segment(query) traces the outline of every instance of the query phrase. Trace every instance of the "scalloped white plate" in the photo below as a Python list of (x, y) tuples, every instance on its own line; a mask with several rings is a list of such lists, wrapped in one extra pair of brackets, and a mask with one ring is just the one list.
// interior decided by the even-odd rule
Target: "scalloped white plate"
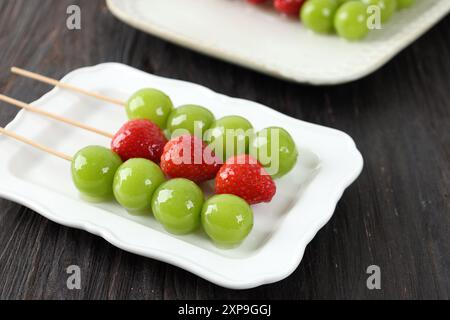
[(337, 84), (359, 79), (377, 70), (424, 33), (446, 15), (450, 10), (450, 0), (418, 0), (415, 6), (396, 13), (392, 20), (380, 30), (375, 30), (363, 41), (355, 43), (345, 41), (333, 35), (327, 36), (314, 34), (307, 30), (295, 19), (291, 19), (281, 16), (273, 10), (268, 10), (249, 4), (244, 0), (107, 0), (108, 7), (114, 15), (123, 21), (141, 30), (197, 51), (274, 76), (291, 80), (319, 85), (328, 84)]
[[(248, 118), (257, 130), (274, 125), (285, 127), (292, 134), (300, 150), (299, 164), (288, 175), (277, 181), (277, 194), (271, 203), (254, 206), (255, 224), (251, 234), (240, 247), (232, 249), (220, 249), (214, 246), (202, 232), (186, 236), (174, 236), (165, 232), (153, 217), (132, 217), (116, 203), (91, 204), (81, 200), (71, 181), (70, 163), (0, 135), (0, 195), (29, 207), (47, 218), (63, 225), (82, 229), (102, 237), (112, 244), (126, 251), (167, 262), (185, 269), (221, 286), (232, 288), (249, 288), (283, 279), (296, 269), (301, 260), (305, 247), (318, 231), (331, 217), (337, 202), (347, 186), (355, 180), (362, 170), (363, 160), (352, 139), (343, 132), (293, 119), (262, 105), (249, 101), (227, 97), (195, 84), (154, 76), (121, 64), (108, 63), (80, 69), (69, 73), (62, 81), (124, 100), (133, 92), (143, 87), (155, 87), (166, 91), (177, 105), (192, 103), (208, 106), (218, 117), (235, 114)], [(54, 89), (32, 104), (36, 107), (114, 132), (127, 120), (123, 108), (59, 89)], [(68, 154), (73, 154), (83, 146), (95, 144), (109, 146), (109, 141), (105, 138), (22, 110), (7, 128), (19, 134)], [(207, 183), (203, 188), (210, 192), (210, 187)]]

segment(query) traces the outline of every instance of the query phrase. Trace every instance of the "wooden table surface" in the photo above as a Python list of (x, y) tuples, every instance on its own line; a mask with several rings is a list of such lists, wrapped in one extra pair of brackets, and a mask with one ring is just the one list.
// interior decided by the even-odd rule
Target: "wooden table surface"
[[(376, 73), (357, 82), (338, 86), (312, 87), (279, 80), (190, 51), (138, 31), (120, 22), (110, 14), (103, 1), (20, 0), (16, 1), (0, 0), (0, 92), (25, 101), (33, 101), (49, 90), (48, 86), (11, 75), (8, 68), (14, 65), (59, 78), (76, 68), (108, 61), (121, 62), (157, 75), (199, 83), (221, 93), (260, 102), (299, 119), (343, 130), (353, 137), (365, 160), (363, 174), (344, 194), (330, 222), (320, 231), (307, 248), (303, 260), (295, 272), (283, 281), (250, 290), (239, 291), (224, 289), (179, 268), (117, 249), (102, 239), (86, 232), (61, 226), (20, 205), (0, 198), (0, 299), (219, 299), (419, 299), (450, 298), (450, 43), (449, 39), (450, 19), (446, 18), (420, 39)], [(66, 28), (66, 10), (69, 4), (78, 4), (82, 11), (82, 30), (71, 31)], [(366, 286), (366, 267), (377, 264), (381, 270), (381, 290), (368, 290)], [(69, 290), (66, 285), (68, 265), (80, 265), (82, 280), (81, 290)], [(17, 110), (2, 103), (0, 109), (0, 125), (4, 126), (15, 117)]]

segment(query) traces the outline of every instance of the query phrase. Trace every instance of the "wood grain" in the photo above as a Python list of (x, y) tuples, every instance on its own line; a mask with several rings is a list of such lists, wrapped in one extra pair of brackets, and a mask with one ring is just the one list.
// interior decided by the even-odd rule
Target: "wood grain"
[[(288, 299), (448, 299), (450, 295), (450, 159), (450, 46), (448, 39), (449, 17), (440, 23), (378, 72), (358, 82), (332, 87), (313, 87), (282, 81), (192, 52), (140, 32), (118, 21), (108, 12), (103, 1), (14, 1), (0, 0), (0, 93), (31, 102), (49, 90), (48, 86), (9, 74), (9, 68), (14, 65), (58, 78), (76, 68), (108, 61), (122, 62), (154, 74), (199, 83), (224, 94), (257, 101), (296, 118), (343, 130), (354, 138), (365, 159), (365, 168), (360, 178), (345, 193), (332, 219), (317, 235), (307, 248), (301, 265), (290, 277), (277, 283), (243, 291), (228, 290), (214, 285), (174, 266), (130, 254), (113, 247), (100, 238), (81, 231), (60, 226), (15, 203), (0, 198), (0, 299)], [(76, 3), (82, 8), (82, 31), (69, 31), (65, 26), (67, 5)], [(379, 265), (382, 272), (382, 289), (370, 291), (366, 287), (366, 268), (373, 264)], [(73, 264), (80, 266), (82, 273), (82, 290), (66, 289), (66, 267)], [(0, 126), (6, 125), (16, 115), (14, 108), (0, 107)]]

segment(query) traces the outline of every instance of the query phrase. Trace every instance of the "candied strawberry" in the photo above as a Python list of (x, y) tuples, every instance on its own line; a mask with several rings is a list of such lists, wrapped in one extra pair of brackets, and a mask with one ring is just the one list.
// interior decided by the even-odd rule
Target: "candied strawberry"
[(229, 158), (226, 162), (220, 169), (216, 176), (215, 186), (217, 194), (232, 194), (240, 197), (247, 201), (250, 204), (254, 204), (271, 201), (276, 192), (276, 185), (271, 177), (257, 160), (249, 155), (240, 155)]
[(213, 179), (220, 168), (220, 161), (215, 155), (213, 151), (200, 139), (194, 136), (188, 135), (182, 135), (171, 140), (166, 144), (164, 151), (161, 157), (161, 161), (160, 165), (163, 172), (168, 176), (172, 178), (185, 178), (193, 181), (197, 183)]
[(290, 15), (299, 15), (300, 10), (305, 1), (306, 0), (274, 0), (274, 6), (277, 11)]
[(111, 149), (120, 156), (123, 161), (133, 158), (144, 158), (152, 161), (158, 163), (162, 154), (164, 147), (167, 142), (167, 140), (160, 128), (151, 121), (143, 119), (138, 119), (129, 121), (121, 127), (112, 140), (111, 145)]

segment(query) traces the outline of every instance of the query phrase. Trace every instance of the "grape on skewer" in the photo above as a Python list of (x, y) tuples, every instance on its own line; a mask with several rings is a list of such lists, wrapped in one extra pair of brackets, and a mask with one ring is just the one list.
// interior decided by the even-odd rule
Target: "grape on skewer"
[(115, 198), (121, 206), (125, 208), (130, 214), (137, 215), (151, 215), (151, 199), (156, 189), (166, 180), (164, 174), (158, 165), (151, 161), (145, 159), (135, 158), (124, 162), (118, 169), (115, 175), (113, 185), (113, 190)]
[(153, 193), (165, 179), (164, 175), (158, 165), (147, 159), (133, 159), (123, 163), (120, 157), (115, 153), (109, 149), (101, 146), (88, 146), (80, 150), (72, 157), (23, 137), (13, 132), (0, 128), (0, 133), (32, 146), (45, 152), (71, 162), (71, 174), (74, 185), (84, 199), (91, 202), (97, 202), (109, 200), (115, 197), (118, 202), (126, 209), (130, 212), (134, 213), (138, 211), (146, 211), (150, 212), (151, 204), (151, 200)]
[(0, 128), (0, 133), (19, 141), (34, 147), (40, 150), (58, 157), (67, 161), (71, 162), (72, 179), (75, 186), (80, 193), (85, 199), (97, 201), (104, 200), (112, 197), (112, 186), (115, 173), (122, 162), (119, 156), (110, 150), (106, 148), (98, 146), (89, 146), (82, 149), (76, 153), (74, 157), (68, 155), (52, 149), (48, 147), (30, 140), (4, 128)]

